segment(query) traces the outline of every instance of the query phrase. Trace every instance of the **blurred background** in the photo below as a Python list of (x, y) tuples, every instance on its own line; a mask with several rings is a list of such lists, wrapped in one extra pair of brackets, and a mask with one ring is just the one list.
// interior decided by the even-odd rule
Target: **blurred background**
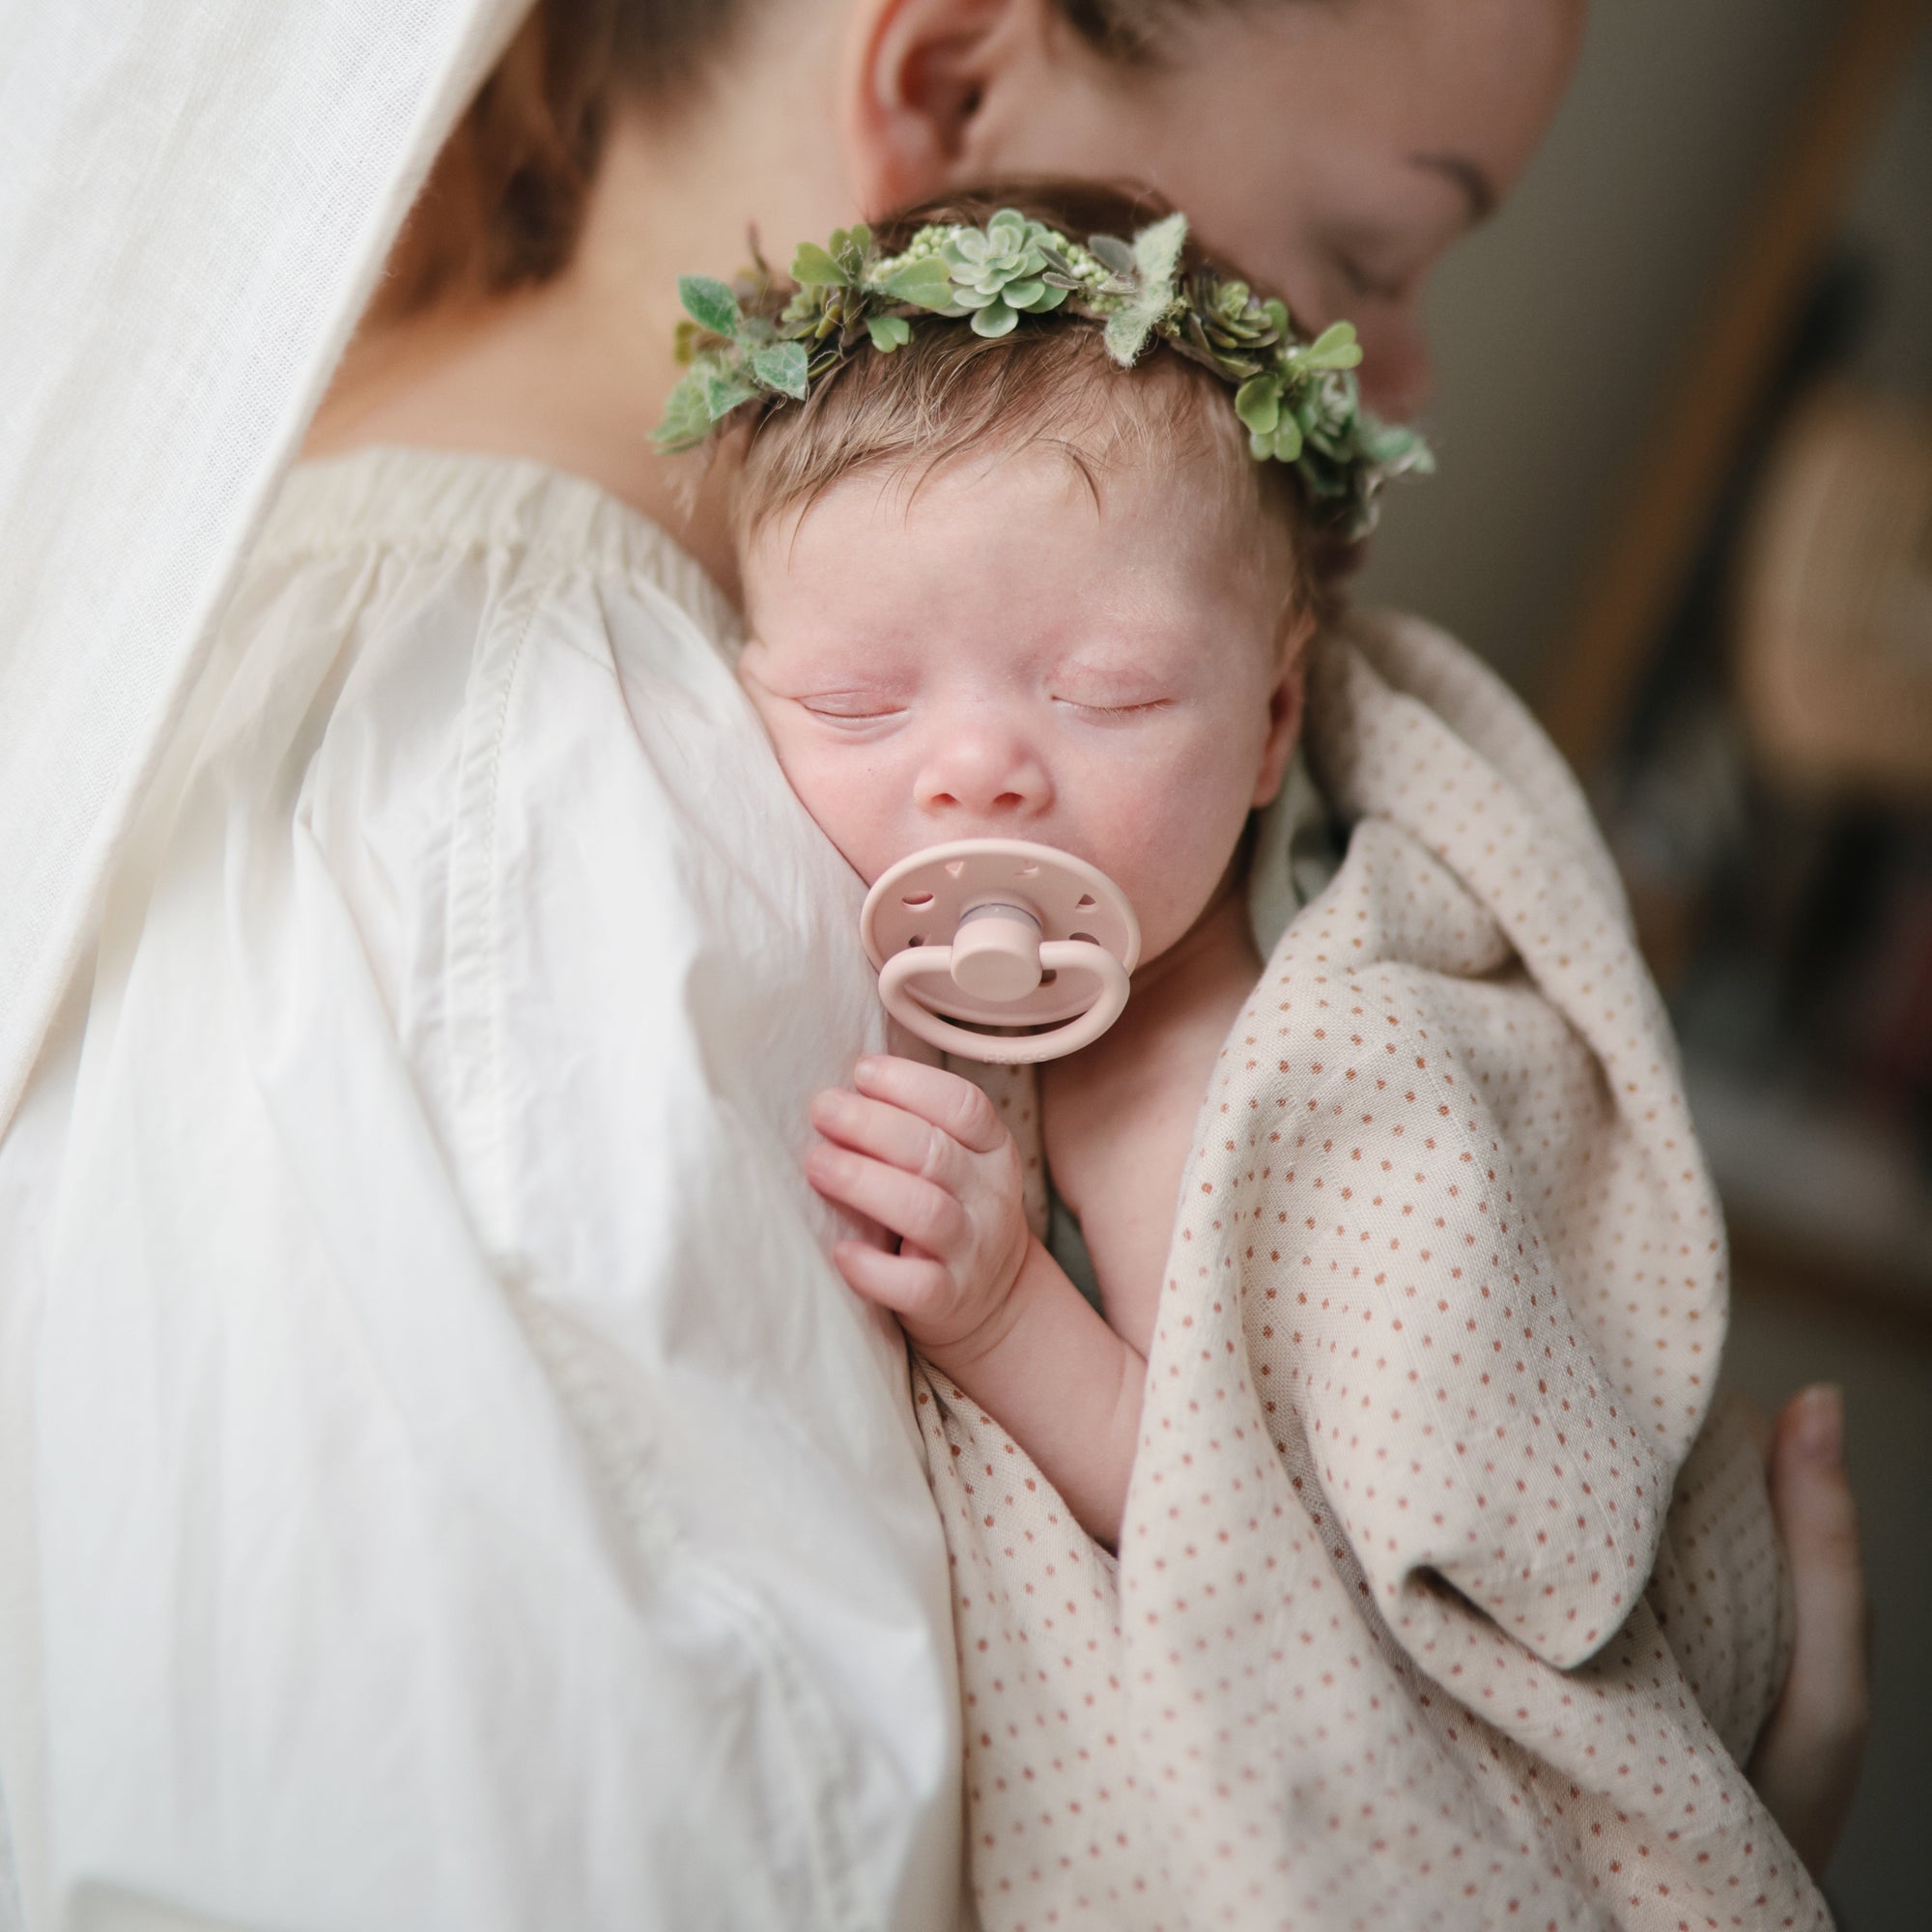
[(1769, 1406), (1814, 1378), (1841, 1382), (1876, 1609), (1876, 1721), (1861, 1789), (1827, 1887), (1846, 1932), (1932, 1926), (1921, 1842), (1932, 1820), (1932, 40), (1922, 0), (1599, 0), (1575, 89), (1543, 154), (1501, 218), (1445, 264), (1431, 306), (1439, 357), (1433, 427), (1442, 479), (1392, 501), (1363, 594), (1435, 618), (1487, 656), (1533, 705), (1585, 779), (1626, 873), (1647, 954), (1674, 1009), (1701, 1131), (1728, 1208), (1737, 1284), (1728, 1378)]

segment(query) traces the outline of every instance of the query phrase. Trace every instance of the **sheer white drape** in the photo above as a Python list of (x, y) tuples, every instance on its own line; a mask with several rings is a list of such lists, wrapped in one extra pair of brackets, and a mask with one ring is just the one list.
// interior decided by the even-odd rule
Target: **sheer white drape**
[(0, 1129), (4, 1129), (89, 925), (101, 878), (256, 518), (298, 440), (422, 174), (469, 90), (522, 11), (524, 0), (93, 0), (84, 6), (0, 0)]

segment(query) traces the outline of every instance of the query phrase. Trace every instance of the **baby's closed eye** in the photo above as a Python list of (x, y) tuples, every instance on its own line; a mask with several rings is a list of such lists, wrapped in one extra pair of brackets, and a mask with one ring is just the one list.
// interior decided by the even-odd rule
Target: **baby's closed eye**
[(1101, 719), (1133, 719), (1170, 708), (1178, 697), (1168, 681), (1147, 675), (1146, 668), (1110, 668), (1075, 663), (1061, 666), (1046, 687), (1053, 703)]
[(1130, 659), (1095, 663), (1073, 658), (1063, 661), (1049, 671), (1045, 687), (1054, 703), (1098, 717), (1132, 719), (1171, 708), (1178, 700), (1180, 687), (1159, 665)]
[(792, 700), (812, 717), (838, 724), (862, 724), (872, 723), (901, 715), (906, 708), (904, 701), (893, 695), (872, 691), (853, 691), (814, 692), (796, 696)]
[(1080, 712), (1106, 718), (1128, 718), (1148, 715), (1170, 707), (1176, 701), (1171, 698), (1123, 699), (1107, 701), (1056, 695), (1056, 702)]

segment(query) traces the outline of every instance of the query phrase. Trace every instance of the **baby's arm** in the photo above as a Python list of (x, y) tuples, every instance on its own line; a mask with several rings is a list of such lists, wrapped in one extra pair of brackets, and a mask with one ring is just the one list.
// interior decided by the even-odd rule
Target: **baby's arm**
[(1026, 1226), (1018, 1150), (984, 1094), (955, 1073), (902, 1059), (877, 1056), (858, 1063), (854, 1092), (829, 1089), (814, 1100), (811, 1120), (826, 1140), (808, 1156), (807, 1177), (820, 1193), (871, 1218), (901, 1238), (896, 1255), (849, 1238), (836, 1245), (834, 1261), (854, 1291), (893, 1311), (923, 1354), (998, 1419), (1053, 1483), (1088, 1533), (1110, 1548), (1117, 1543), (1140, 1422), (1146, 1361), (1093, 1309)]

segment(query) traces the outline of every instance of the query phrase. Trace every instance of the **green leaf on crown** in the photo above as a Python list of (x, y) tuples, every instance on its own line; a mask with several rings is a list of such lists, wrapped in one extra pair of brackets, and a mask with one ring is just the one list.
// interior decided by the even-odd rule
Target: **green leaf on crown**
[(664, 417), (652, 436), (653, 444), (663, 453), (673, 453), (693, 447), (705, 439), (712, 427), (712, 417), (705, 399), (703, 372), (692, 371), (675, 385), (667, 400)]
[(1242, 384), (1236, 394), (1236, 410), (1242, 423), (1256, 436), (1266, 437), (1274, 434), (1281, 415), (1281, 397), (1283, 379), (1278, 373), (1264, 373), (1251, 379)]
[(911, 324), (906, 318), (898, 316), (873, 316), (867, 318), (867, 330), (874, 347), (882, 353), (890, 354), (896, 349), (905, 346), (911, 339)]
[(825, 249), (810, 242), (800, 245), (794, 257), (790, 270), (792, 279), (803, 287), (847, 286), (851, 278), (846, 269)]
[(883, 283), (883, 292), (893, 298), (926, 309), (943, 312), (952, 307), (954, 295), (948, 262), (937, 256), (923, 256), (906, 263), (894, 270)]
[(1111, 357), (1119, 366), (1130, 367), (1145, 348), (1149, 336), (1166, 317), (1176, 298), (1176, 279), (1187, 231), (1186, 217), (1178, 212), (1143, 230), (1134, 240), (1131, 252), (1134, 291), (1106, 324), (1105, 345)]
[(759, 393), (757, 385), (739, 373), (712, 370), (701, 377), (703, 401), (711, 422), (715, 423), (744, 403), (755, 399)]
[(796, 341), (787, 341), (759, 348), (751, 356), (751, 370), (759, 383), (798, 401), (805, 400), (808, 388), (808, 356), (804, 346)]
[(855, 284), (859, 281), (871, 244), (871, 232), (867, 224), (859, 222), (846, 229), (835, 230), (829, 240), (830, 253), (845, 272), (845, 279)]
[(1343, 371), (1352, 369), (1362, 361), (1362, 353), (1352, 323), (1342, 321), (1331, 325), (1309, 345), (1294, 354), (1301, 366), (1311, 372)]
[(1303, 432), (1292, 413), (1283, 412), (1271, 432), (1252, 432), (1250, 438), (1251, 454), (1261, 460), (1274, 459), (1286, 463), (1293, 463), (1302, 455)]
[(713, 333), (727, 338), (735, 333), (743, 317), (736, 296), (727, 285), (712, 277), (696, 275), (679, 277), (678, 286), (681, 301), (688, 314), (703, 327)]

